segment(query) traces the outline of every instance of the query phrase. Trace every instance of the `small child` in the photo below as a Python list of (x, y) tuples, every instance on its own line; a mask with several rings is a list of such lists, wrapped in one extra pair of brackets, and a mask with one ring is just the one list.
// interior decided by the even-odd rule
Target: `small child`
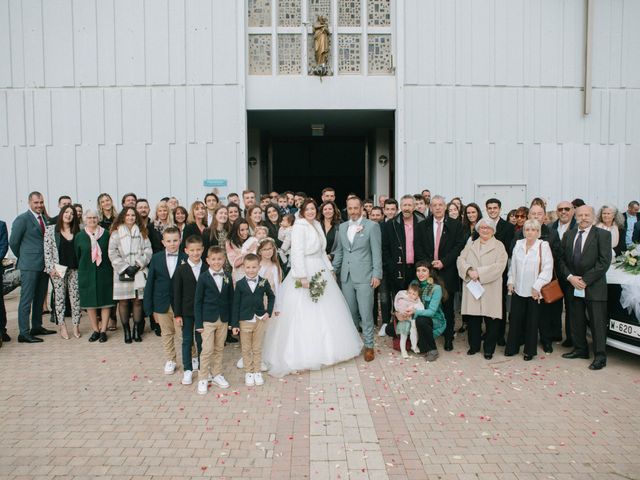
[[(260, 241), (258, 247), (257, 254), (260, 260), (260, 265), (259, 276), (263, 278), (267, 279), (276, 297), (276, 304), (283, 277), (282, 269), (278, 258), (277, 249), (275, 242), (272, 238), (267, 238)], [(278, 316), (279, 313), (277, 307), (274, 315)]]
[[(222, 366), (225, 341), (227, 337), (228, 325), (231, 315), (231, 310), (234, 294), (233, 282), (231, 276), (224, 272), (225, 258), (224, 250), (218, 246), (213, 246), (208, 249), (207, 260), (209, 267), (208, 271), (200, 275), (197, 283), (194, 309), (195, 313), (196, 331), (202, 333), (202, 347), (198, 393), (206, 394), (208, 390), (208, 381), (210, 377), (212, 383), (220, 388), (228, 388), (229, 384), (222, 374)], [(232, 328), (233, 334), (237, 336), (238, 328)]]
[(400, 343), (401, 353), (403, 358), (408, 358), (406, 347), (407, 336), (410, 336), (411, 343), (411, 347), (414, 353), (419, 353), (417, 342), (417, 330), (415, 326), (415, 321), (412, 317), (415, 310), (423, 310), (424, 306), (420, 299), (420, 287), (416, 284), (411, 284), (406, 290), (402, 290), (397, 293), (394, 300), (394, 308), (396, 312), (396, 317), (398, 321), (396, 325), (396, 333), (400, 335)]
[[(237, 282), (233, 299), (232, 322), (231, 322), (234, 332), (239, 328), (243, 361), (245, 372), (245, 385), (250, 386), (260, 386), (265, 383), (261, 373), (262, 355), (262, 345), (267, 321), (273, 312), (275, 301), (275, 296), (268, 281), (258, 275), (260, 264), (258, 256), (254, 254), (247, 254), (244, 259), (244, 264), (245, 277)], [(265, 307), (265, 296), (267, 301)]]
[(292, 214), (287, 214), (281, 219), (280, 228), (278, 232), (278, 240), (282, 242), (281, 246), (278, 252), (283, 265), (288, 265), (289, 261), (289, 257), (291, 248), (291, 239), (292, 227), (296, 217)]
[(198, 356), (202, 350), (202, 338), (200, 333), (195, 331), (194, 305), (197, 282), (200, 276), (208, 270), (208, 265), (202, 261), (203, 247), (203, 238), (199, 235), (191, 235), (185, 241), (185, 252), (188, 257), (186, 262), (178, 266), (173, 278), (173, 284), (174, 312), (176, 324), (182, 327), (182, 358), (184, 371), (182, 385), (191, 385), (193, 380), (193, 372), (199, 370), (199, 360)]
[(162, 237), (162, 243), (165, 249), (153, 255), (149, 267), (143, 299), (144, 310), (148, 316), (154, 315), (161, 328), (162, 341), (166, 360), (163, 372), (168, 375), (175, 373), (177, 359), (175, 343), (180, 339), (176, 334), (173, 306), (173, 288), (172, 283), (175, 272), (178, 266), (186, 261), (186, 254), (179, 252), (180, 242), (180, 231), (175, 227), (169, 227), (164, 230)]
[(254, 236), (251, 236), (243, 243), (241, 251), (241, 255), (245, 255), (251, 253), (256, 255), (259, 241), (268, 237), (268, 228), (265, 226), (258, 226), (255, 228), (255, 232)]

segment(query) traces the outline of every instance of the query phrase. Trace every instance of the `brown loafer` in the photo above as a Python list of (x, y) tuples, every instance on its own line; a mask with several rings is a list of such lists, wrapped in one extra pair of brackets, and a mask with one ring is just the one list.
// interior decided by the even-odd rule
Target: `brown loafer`
[(365, 348), (364, 351), (364, 359), (366, 362), (370, 362), (374, 360), (375, 356), (374, 349), (372, 348)]

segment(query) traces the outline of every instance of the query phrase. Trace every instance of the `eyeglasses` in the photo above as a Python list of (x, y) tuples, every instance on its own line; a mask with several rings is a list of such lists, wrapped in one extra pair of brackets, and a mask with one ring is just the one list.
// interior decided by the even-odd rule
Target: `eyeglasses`
[(571, 210), (571, 207), (560, 207), (556, 209), (558, 210), (556, 211), (561, 212), (567, 212)]

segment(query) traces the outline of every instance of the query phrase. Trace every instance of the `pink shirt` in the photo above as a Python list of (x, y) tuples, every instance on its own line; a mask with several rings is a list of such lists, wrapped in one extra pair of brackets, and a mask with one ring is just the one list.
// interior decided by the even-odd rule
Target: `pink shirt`
[(412, 217), (408, 222), (403, 219), (405, 235), (406, 251), (406, 264), (414, 264), (414, 248), (413, 246), (414, 242), (413, 219)]

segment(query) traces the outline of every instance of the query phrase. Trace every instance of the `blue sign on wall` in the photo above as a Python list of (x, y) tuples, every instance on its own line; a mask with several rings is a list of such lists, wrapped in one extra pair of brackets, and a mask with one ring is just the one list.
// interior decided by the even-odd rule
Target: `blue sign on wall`
[(206, 187), (226, 187), (228, 183), (226, 179), (205, 179), (203, 182), (203, 186)]

